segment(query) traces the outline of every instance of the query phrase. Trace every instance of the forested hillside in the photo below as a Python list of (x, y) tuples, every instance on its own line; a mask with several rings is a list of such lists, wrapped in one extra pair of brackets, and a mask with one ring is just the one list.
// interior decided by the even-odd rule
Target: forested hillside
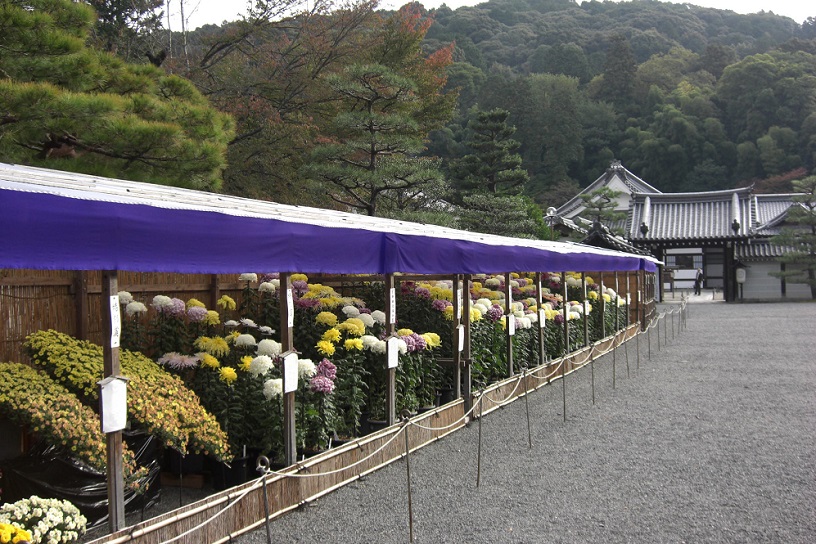
[(800, 23), (769, 13), (742, 15), (727, 11), (653, 1), (581, 3), (565, 0), (493, 0), (470, 8), (426, 10), (419, 2), (389, 12), (366, 0), (256, 0), (243, 20), (191, 30), (164, 28), (163, 0), (110, 1), (30, 0), (0, 5), (0, 160), (215, 189), (248, 197), (335, 208), (526, 236), (541, 236), (541, 208), (558, 205), (599, 176), (614, 159), (663, 191), (713, 190), (754, 183), (761, 190), (788, 191), (792, 180), (812, 172), (816, 158), (816, 17)]

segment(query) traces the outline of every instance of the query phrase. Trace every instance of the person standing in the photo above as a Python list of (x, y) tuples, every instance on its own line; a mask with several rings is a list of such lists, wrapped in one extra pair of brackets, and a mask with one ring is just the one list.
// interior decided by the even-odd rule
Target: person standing
[(700, 295), (704, 279), (704, 275), (701, 268), (697, 268), (694, 284), (694, 295)]

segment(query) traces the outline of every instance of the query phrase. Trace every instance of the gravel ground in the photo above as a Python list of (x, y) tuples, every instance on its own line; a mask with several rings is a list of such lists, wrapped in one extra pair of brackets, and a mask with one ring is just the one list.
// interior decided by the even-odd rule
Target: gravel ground
[[(711, 303), (689, 305), (688, 328), (665, 345), (661, 326), (661, 352), (652, 331), (652, 360), (643, 336), (639, 370), (633, 341), (628, 349), (630, 373), (627, 377), (624, 349), (618, 349), (616, 389), (612, 387), (612, 354), (606, 355), (595, 363), (596, 404), (592, 405), (589, 368), (567, 377), (567, 423), (563, 421), (562, 382), (558, 381), (529, 396), (533, 446), (529, 450), (523, 399), (484, 417), (482, 428), (482, 467), (480, 488), (476, 487), (478, 428), (476, 423), (410, 455), (415, 543), (582, 543), (591, 542), (696, 543), (739, 542), (814, 543), (816, 535), (816, 304), (737, 304)], [(340, 542), (404, 543), (409, 541), (406, 465), (404, 459), (269, 523), (273, 542), (321, 543)], [(240, 544), (266, 543), (264, 528), (236, 539)]]

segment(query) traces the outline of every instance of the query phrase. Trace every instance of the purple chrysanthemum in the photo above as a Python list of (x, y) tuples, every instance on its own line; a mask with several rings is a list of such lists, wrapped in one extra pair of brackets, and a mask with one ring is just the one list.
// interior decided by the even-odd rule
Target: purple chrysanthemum
[(372, 310), (368, 308), (362, 307), (358, 309), (361, 314), (369, 314), (369, 316), (372, 312)]
[(404, 341), (405, 341), (407, 348), (408, 353), (416, 351), (416, 344), (414, 339), (411, 334), (407, 336), (401, 336), (400, 338)]
[(432, 302), (432, 307), (433, 309), (441, 312), (445, 310), (449, 306), (453, 304), (446, 300), (441, 299), (437, 299)]
[(563, 313), (558, 313), (554, 318), (554, 322), (559, 325), (564, 323), (564, 318)]
[(319, 299), (305, 299), (299, 298), (294, 301), (296, 307), (309, 309), (317, 306), (321, 303)]
[(486, 317), (488, 319), (491, 321), (496, 322), (501, 319), (502, 315), (503, 315), (503, 311), (499, 305), (495, 304), (487, 310)]
[(187, 315), (190, 322), (198, 323), (202, 322), (206, 320), (208, 316), (208, 311), (205, 307), (197, 306), (192, 306), (187, 311)]
[(327, 359), (325, 357), (317, 366), (316, 371), (316, 375), (323, 376), (333, 381), (336, 377), (336, 365), (335, 365)]
[(186, 306), (185, 302), (177, 298), (172, 298), (170, 304), (162, 308), (162, 312), (168, 315), (171, 315), (175, 317), (183, 317), (186, 313)]
[(411, 336), (413, 338), (415, 347), (415, 351), (422, 351), (427, 347), (427, 343), (425, 339), (420, 335), (414, 332)]
[(415, 290), (415, 294), (418, 298), (422, 298), (427, 299), (431, 298), (431, 294), (429, 289), (422, 287), (420, 287)]
[(334, 382), (330, 379), (325, 376), (319, 375), (315, 375), (309, 382), (310, 389), (314, 392), (328, 394), (333, 392), (334, 386)]

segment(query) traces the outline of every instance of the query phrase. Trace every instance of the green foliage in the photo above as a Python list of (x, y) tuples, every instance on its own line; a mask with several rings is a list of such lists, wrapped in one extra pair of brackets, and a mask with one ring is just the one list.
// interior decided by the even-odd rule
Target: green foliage
[(580, 195), (586, 210), (586, 215), (595, 221), (609, 226), (609, 225), (626, 218), (626, 212), (617, 210), (618, 204), (617, 198), (623, 194), (622, 192), (613, 190), (608, 187), (603, 187), (586, 194)]
[(5, 78), (0, 82), (0, 158), (5, 161), (203, 189), (218, 189), (225, 160), (226, 146), (232, 134), (232, 118), (214, 110), (190, 82), (147, 65), (129, 65), (110, 55), (84, 47), (95, 14), (86, 5), (75, 2), (38, 0), (27, 4), (5, 3), (0, 9), (0, 68)]
[(784, 227), (779, 235), (772, 238), (772, 242), (786, 248), (786, 253), (778, 259), (784, 264), (785, 270), (771, 275), (782, 278), (787, 282), (809, 285), (812, 298), (816, 300), (816, 176), (811, 176), (802, 180), (794, 181), (793, 186), (795, 191), (800, 193), (793, 199), (795, 203), (787, 211), (787, 222), (789, 226)]

